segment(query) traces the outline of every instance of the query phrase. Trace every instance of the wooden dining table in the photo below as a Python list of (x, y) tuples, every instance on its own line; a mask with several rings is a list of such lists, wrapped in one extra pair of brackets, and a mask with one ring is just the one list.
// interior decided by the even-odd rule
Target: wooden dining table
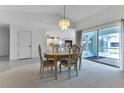
[(69, 58), (69, 51), (60, 51), (62, 52), (58, 51), (60, 52), (48, 52), (44, 53), (44, 57), (50, 59), (48, 58), (53, 58), (54, 59), (55, 73), (55, 79), (57, 79), (57, 71), (58, 73), (57, 62), (58, 62), (65, 58)]

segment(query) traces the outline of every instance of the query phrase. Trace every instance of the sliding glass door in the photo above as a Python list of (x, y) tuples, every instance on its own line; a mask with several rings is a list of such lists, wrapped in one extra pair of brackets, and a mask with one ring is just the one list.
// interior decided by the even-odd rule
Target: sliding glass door
[(119, 66), (119, 39), (120, 27), (118, 26), (113, 26), (115, 27), (111, 27), (99, 30), (99, 49), (98, 54), (99, 52), (98, 56), (99, 54), (99, 59), (98, 59), (100, 62), (116, 66)]
[(96, 31), (88, 32), (83, 32), (82, 37), (83, 37), (82, 40), (83, 42), (82, 43), (84, 52), (83, 50), (83, 58), (89, 60), (98, 62), (114, 66), (119, 67), (119, 40), (120, 26), (113, 26), (111, 27), (110, 27), (102, 29)]

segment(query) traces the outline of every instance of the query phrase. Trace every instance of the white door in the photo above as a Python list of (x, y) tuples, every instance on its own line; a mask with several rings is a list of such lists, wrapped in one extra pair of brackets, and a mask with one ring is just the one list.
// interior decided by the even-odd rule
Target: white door
[(31, 50), (32, 52), (32, 33), (29, 31), (21, 31), (23, 32), (19, 32), (18, 35), (18, 58), (20, 59), (27, 58), (31, 58), (32, 56), (31, 57), (32, 53)]

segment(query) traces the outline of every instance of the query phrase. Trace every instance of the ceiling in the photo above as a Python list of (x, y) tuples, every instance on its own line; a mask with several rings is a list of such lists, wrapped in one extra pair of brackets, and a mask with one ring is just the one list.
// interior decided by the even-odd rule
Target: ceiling
[[(66, 11), (65, 9), (66, 13), (66, 17), (75, 22), (77, 22), (81, 20), (86, 18), (87, 17), (92, 15), (100, 11), (101, 11), (106, 8), (110, 7), (110, 5), (66, 5)], [(32, 12), (37, 13), (37, 12), (40, 13), (55, 14), (59, 14), (57, 15), (63, 16), (64, 12), (63, 14), (64, 8), (63, 10), (64, 6), (62, 5), (1, 5), (0, 8), (0, 10), (16, 11)]]

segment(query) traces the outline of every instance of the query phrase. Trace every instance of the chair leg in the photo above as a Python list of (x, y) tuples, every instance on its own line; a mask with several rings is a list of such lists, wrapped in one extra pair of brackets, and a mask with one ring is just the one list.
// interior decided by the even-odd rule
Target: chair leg
[(76, 71), (76, 76), (78, 76), (78, 71), (77, 64), (75, 65)]
[(53, 65), (51, 65), (51, 71), (53, 71)]
[(68, 78), (71, 79), (70, 70), (71, 72), (71, 67), (68, 67)]
[(49, 70), (49, 65), (47, 65), (47, 70)]
[(61, 62), (59, 66), (60, 72), (61, 74)]
[(42, 68), (41, 75), (41, 80), (43, 78), (44, 70), (44, 68)]
[(74, 72), (76, 70), (76, 66), (74, 66)]
[(42, 66), (40, 64), (40, 70), (39, 74), (41, 74)]
[(81, 62), (82, 60), (80, 56), (79, 65), (79, 72), (81, 69)]

